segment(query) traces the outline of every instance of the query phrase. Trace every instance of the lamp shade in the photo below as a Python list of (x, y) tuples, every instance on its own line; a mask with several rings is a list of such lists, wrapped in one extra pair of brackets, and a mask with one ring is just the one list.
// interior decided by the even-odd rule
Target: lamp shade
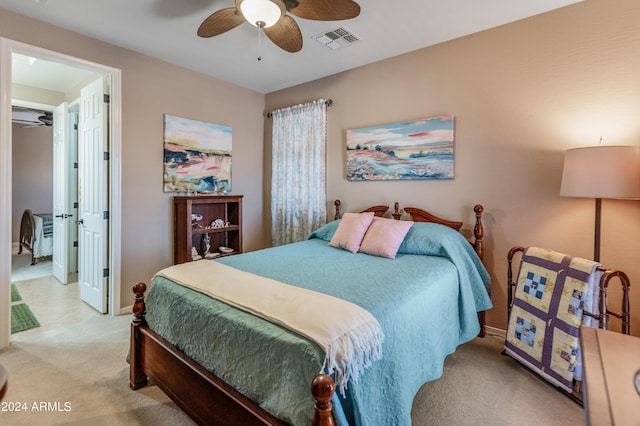
[(579, 148), (567, 150), (565, 156), (560, 195), (570, 197), (597, 198), (607, 198), (640, 199), (640, 147), (634, 146), (600, 146)]
[(262, 28), (267, 28), (275, 24), (282, 16), (284, 12), (284, 5), (281, 0), (271, 1), (273, 0), (243, 0), (240, 4), (240, 9), (243, 15), (248, 22), (253, 25)]

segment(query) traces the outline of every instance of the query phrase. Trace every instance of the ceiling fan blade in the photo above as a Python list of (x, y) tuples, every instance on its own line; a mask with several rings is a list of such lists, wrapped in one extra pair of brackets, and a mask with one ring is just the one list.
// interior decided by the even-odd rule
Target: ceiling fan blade
[(299, 26), (291, 16), (283, 15), (275, 25), (263, 29), (268, 38), (279, 47), (288, 52), (293, 53), (301, 50), (303, 42), (302, 35)]
[[(287, 9), (288, 12), (298, 17), (311, 20), (328, 21), (351, 19), (357, 17), (360, 13), (360, 8), (359, 4), (351, 0), (297, 0), (297, 5)], [(289, 2), (285, 1), (288, 7)]]
[(235, 6), (228, 8), (222, 9), (215, 12), (203, 21), (197, 31), (197, 35), (201, 37), (212, 37), (221, 34), (230, 30), (245, 22), (245, 19)]

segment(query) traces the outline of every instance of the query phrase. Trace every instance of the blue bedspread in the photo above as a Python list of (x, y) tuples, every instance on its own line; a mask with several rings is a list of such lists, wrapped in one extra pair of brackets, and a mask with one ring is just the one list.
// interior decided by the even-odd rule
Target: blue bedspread
[[(357, 383), (349, 383), (346, 399), (334, 397), (335, 414), (339, 423), (362, 425), (411, 425), (410, 411), (414, 397), (421, 384), (441, 376), (445, 357), (459, 345), (474, 338), (480, 332), (476, 312), (491, 308), (488, 275), (469, 243), (457, 232), (440, 225), (417, 223), (413, 225), (394, 260), (341, 250), (327, 245), (338, 223), (332, 222), (315, 232), (307, 241), (225, 258), (218, 260), (233, 267), (345, 299), (364, 307), (380, 322), (386, 337), (383, 346), (383, 357), (361, 375)], [(278, 417), (292, 424), (309, 425), (313, 411), (309, 387), (312, 377), (319, 372), (324, 357), (316, 345), (284, 329), (161, 278), (156, 278), (147, 298), (147, 319), (149, 326), (196, 360)], [(189, 336), (189, 330), (198, 330), (198, 336)], [(262, 379), (256, 386), (256, 375)]]

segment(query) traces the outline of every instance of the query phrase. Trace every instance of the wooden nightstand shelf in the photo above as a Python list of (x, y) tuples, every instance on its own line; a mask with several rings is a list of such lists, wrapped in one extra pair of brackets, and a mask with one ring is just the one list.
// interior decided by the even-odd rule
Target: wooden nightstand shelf
[[(174, 207), (174, 263), (178, 264), (192, 261), (192, 248), (196, 248), (199, 256), (205, 257), (204, 239), (209, 238), (209, 253), (219, 253), (219, 256), (242, 253), (242, 195), (208, 195), (206, 196), (177, 196), (173, 197)], [(215, 227), (211, 224), (218, 219), (224, 223), (224, 227)], [(228, 253), (220, 251), (218, 247), (226, 247), (234, 251)], [(191, 220), (194, 215), (198, 220)]]

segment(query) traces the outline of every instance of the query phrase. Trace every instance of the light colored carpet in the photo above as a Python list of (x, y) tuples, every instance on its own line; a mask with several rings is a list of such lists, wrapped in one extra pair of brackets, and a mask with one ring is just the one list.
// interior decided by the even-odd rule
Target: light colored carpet
[(461, 346), (445, 360), (444, 374), (440, 379), (424, 384), (415, 397), (412, 413), (415, 425), (457, 426), (461, 425), (524, 426), (556, 425), (571, 426), (581, 426), (585, 424), (583, 408), (564, 394), (533, 374), (511, 358), (501, 354), (504, 347), (504, 337), (488, 335)]
[[(0, 424), (15, 425), (189, 425), (193, 424), (158, 387), (151, 385), (135, 392), (128, 388), (128, 365), (125, 360), (129, 345), (130, 316), (111, 317), (100, 315), (79, 300), (77, 285), (62, 285), (51, 277), (17, 283), (17, 287), (41, 323), (41, 327), (13, 335), (11, 346), (0, 353), (0, 362), (9, 370), (9, 386), (4, 401), (26, 402), (28, 410), (24, 412), (0, 412)], [(414, 426), (439, 425), (584, 425), (582, 407), (534, 376), (510, 358), (501, 355), (502, 338), (490, 336), (462, 346), (446, 360), (443, 377), (422, 386), (414, 401), (412, 415)], [(45, 402), (54, 411), (36, 411), (31, 408)]]
[(25, 403), (26, 411), (0, 412), (0, 425), (20, 425), (192, 425), (190, 419), (170, 401), (168, 397), (154, 385), (135, 392), (129, 389), (127, 356), (131, 316), (111, 317), (99, 314), (80, 300), (77, 283), (64, 286), (50, 276), (17, 282), (16, 286), (41, 323), (41, 327), (12, 335), (12, 342), (9, 348), (0, 352), (0, 364), (5, 366), (9, 374), (8, 389), (3, 401)]
[(25, 250), (19, 256), (17, 253), (17, 246), (15, 243), (13, 247), (12, 264), (12, 282), (17, 282), (37, 278), (48, 276), (52, 274), (52, 261), (49, 259), (40, 261), (34, 265), (31, 265), (31, 254)]
[[(9, 384), (5, 401), (22, 401), (27, 403), (27, 412), (0, 412), (0, 423), (15, 425), (145, 425), (169, 425), (192, 424), (189, 420), (155, 385), (135, 392), (128, 388), (128, 366), (126, 362), (128, 335), (130, 319), (125, 316), (113, 318), (100, 316), (23, 339), (16, 339), (7, 351), (0, 353), (1, 362), (9, 371)], [(33, 410), (34, 402), (38, 408), (42, 402), (55, 407), (52, 411)]]

